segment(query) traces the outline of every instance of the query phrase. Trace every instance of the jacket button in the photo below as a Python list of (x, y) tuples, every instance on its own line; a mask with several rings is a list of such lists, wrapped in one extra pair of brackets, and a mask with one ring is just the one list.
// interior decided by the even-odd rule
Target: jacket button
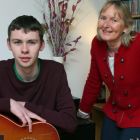
[(131, 115), (128, 116), (129, 119), (133, 119), (135, 117)]
[(113, 113), (117, 113), (117, 110), (115, 109), (112, 110)]
[(132, 105), (130, 104), (128, 104), (128, 108), (132, 108)]
[(120, 62), (123, 63), (124, 63), (124, 58), (121, 58)]
[(116, 102), (114, 101), (112, 101), (112, 105), (116, 105)]
[(124, 75), (121, 75), (120, 78), (122, 80), (124, 80)]
[(106, 79), (108, 76), (107, 74), (104, 75)]
[(124, 91), (124, 96), (128, 96), (128, 91)]
[(105, 58), (104, 56), (103, 61), (106, 62), (106, 57)]

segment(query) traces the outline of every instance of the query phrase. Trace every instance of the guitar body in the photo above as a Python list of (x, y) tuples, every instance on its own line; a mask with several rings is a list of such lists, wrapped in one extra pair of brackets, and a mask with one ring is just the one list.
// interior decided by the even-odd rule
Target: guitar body
[(33, 132), (29, 133), (28, 127), (23, 127), (20, 125), (19, 125), (13, 121), (6, 117), (2, 115), (0, 115), (0, 136), (3, 137), (2, 140), (60, 140), (59, 135), (55, 127), (48, 123), (36, 122), (35, 121), (32, 125), (32, 131)]

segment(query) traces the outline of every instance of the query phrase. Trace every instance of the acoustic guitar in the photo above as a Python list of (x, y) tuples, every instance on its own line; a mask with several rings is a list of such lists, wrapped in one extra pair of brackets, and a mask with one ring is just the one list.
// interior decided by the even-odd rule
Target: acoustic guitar
[(48, 123), (38, 122), (33, 122), (32, 127), (32, 132), (29, 132), (28, 127), (23, 127), (17, 123), (5, 116), (0, 114), (0, 140), (60, 140), (59, 135), (55, 127)]

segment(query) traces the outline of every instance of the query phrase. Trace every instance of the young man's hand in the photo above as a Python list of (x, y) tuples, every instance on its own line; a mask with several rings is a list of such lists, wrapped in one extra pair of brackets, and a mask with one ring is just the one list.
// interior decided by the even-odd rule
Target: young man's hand
[(12, 113), (16, 116), (21, 120), (23, 126), (27, 126), (27, 124), (29, 128), (29, 132), (32, 132), (32, 119), (34, 119), (38, 120), (42, 122), (46, 122), (46, 120), (36, 114), (32, 112), (26, 108), (24, 107), (25, 103), (26, 102), (22, 102), (16, 101), (14, 99), (10, 99), (10, 109), (11, 113)]

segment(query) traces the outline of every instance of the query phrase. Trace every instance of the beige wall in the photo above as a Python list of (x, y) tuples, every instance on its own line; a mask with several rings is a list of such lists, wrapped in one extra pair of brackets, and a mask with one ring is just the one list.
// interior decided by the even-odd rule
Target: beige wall
[(76, 20), (74, 25), (75, 29), (73, 32), (73, 35), (82, 35), (82, 39), (80, 41), (77, 46), (77, 50), (78, 51), (74, 52), (68, 56), (68, 60), (66, 64), (65, 65), (66, 71), (68, 75), (68, 79), (72, 92), (73, 95), (77, 97), (81, 97), (88, 73), (90, 65), (90, 54), (91, 42), (93, 38), (96, 34), (96, 29), (98, 14), (99, 10), (106, 0), (82, 0), (81, 2), (80, 9), (79, 9), (77, 14), (76, 15)]

